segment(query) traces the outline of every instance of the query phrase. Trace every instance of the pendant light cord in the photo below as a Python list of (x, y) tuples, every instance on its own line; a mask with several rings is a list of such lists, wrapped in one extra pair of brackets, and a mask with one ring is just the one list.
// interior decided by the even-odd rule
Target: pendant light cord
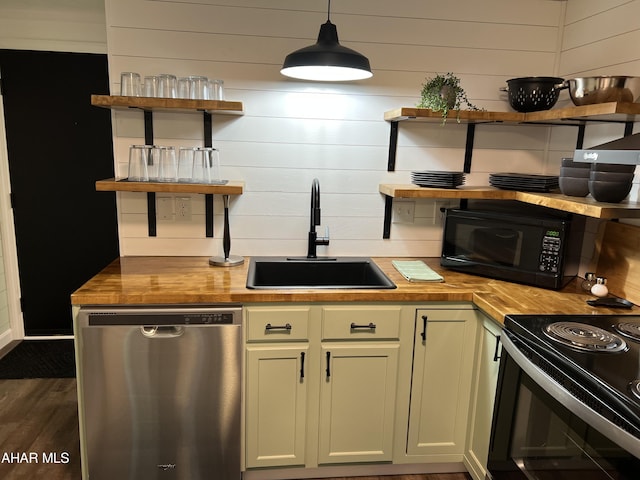
[(330, 21), (330, 12), (331, 0), (328, 0), (328, 8), (327, 17), (327, 21)]

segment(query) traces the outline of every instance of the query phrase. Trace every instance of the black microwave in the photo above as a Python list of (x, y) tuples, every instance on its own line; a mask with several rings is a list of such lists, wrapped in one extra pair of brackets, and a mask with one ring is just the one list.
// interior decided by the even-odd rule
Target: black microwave
[(584, 217), (567, 215), (547, 215), (485, 210), (445, 209), (444, 220), (441, 265), (452, 270), (551, 289), (560, 289), (578, 274), (584, 233)]

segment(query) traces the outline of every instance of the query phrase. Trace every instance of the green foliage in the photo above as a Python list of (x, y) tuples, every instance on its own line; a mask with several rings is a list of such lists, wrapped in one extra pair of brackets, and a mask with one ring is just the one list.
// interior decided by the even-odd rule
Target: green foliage
[(481, 110), (469, 102), (465, 91), (460, 85), (460, 79), (455, 76), (450, 72), (445, 75), (438, 74), (434, 77), (427, 80), (422, 86), (421, 97), (421, 101), (417, 106), (420, 108), (427, 108), (436, 111), (442, 112), (443, 124), (445, 123), (450, 110), (457, 110), (458, 114), (457, 118), (459, 123), (459, 112), (464, 104), (471, 110)]

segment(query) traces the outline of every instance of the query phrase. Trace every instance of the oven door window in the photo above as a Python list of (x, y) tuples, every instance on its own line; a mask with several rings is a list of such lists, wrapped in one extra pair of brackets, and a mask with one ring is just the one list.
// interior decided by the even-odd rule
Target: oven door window
[[(500, 397), (499, 408), (506, 410), (510, 408), (513, 415), (497, 415), (495, 420), (493, 449), (490, 455), (488, 468), (494, 480), (525, 480), (568, 480), (572, 479), (587, 480), (630, 480), (640, 478), (640, 460), (613, 443), (557, 402), (523, 372), (507, 357), (506, 362), (519, 371), (517, 384), (508, 385), (508, 374), (503, 382)], [(511, 436), (495, 442), (496, 437), (501, 437), (499, 430)], [(511, 424), (499, 424), (509, 417)], [(510, 393), (506, 392), (509, 388), (514, 389)]]

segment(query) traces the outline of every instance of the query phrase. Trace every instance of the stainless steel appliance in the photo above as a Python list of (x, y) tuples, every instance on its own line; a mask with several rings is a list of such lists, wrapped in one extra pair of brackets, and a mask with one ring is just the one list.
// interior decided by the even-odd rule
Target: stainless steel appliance
[(90, 480), (137, 479), (190, 479), (240, 480), (241, 476), (240, 450), (241, 408), (242, 309), (238, 306), (230, 307), (202, 306), (177, 308), (157, 307), (100, 307), (82, 308), (79, 313), (77, 338), (81, 363), (79, 383), (83, 413), (83, 435), (86, 445), (83, 470), (87, 470)]
[(494, 480), (599, 479), (630, 480), (640, 478), (640, 315), (561, 316), (507, 316), (501, 340), (503, 344), (486, 477)]
[(445, 214), (441, 259), (441, 265), (453, 270), (552, 289), (559, 289), (566, 285), (578, 272), (584, 229), (584, 218), (536, 211), (527, 212), (522, 209), (516, 212), (495, 210), (457, 209), (446, 209)]

